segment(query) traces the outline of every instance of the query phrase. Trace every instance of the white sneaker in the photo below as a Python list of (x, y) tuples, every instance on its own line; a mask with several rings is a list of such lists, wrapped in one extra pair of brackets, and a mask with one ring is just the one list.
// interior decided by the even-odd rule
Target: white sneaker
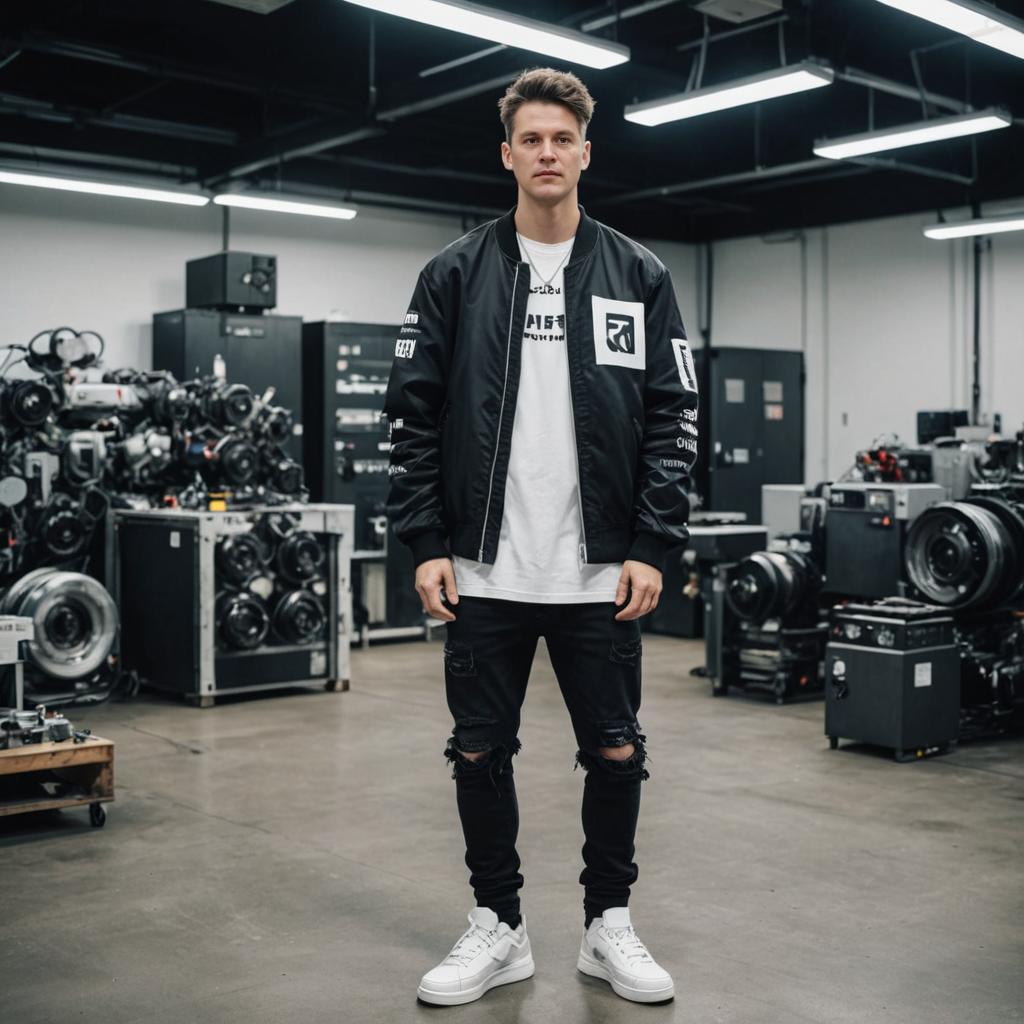
[(446, 958), (422, 978), (417, 994), (423, 1002), (440, 1005), (455, 1005), (475, 1001), (493, 987), (527, 979), (533, 975), (535, 968), (524, 919), (515, 930), (499, 920), (490, 908), (476, 907), (467, 915), (471, 926), (458, 940)]
[(633, 929), (628, 907), (605, 909), (603, 917), (594, 919), (584, 934), (577, 966), (582, 973), (608, 981), (615, 992), (625, 999), (637, 1002), (661, 1002), (674, 998), (674, 985), (671, 977), (652, 957)]

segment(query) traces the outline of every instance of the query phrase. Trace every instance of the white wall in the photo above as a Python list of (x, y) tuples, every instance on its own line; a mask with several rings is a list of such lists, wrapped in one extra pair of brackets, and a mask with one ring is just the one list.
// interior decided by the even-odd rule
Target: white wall
[(643, 244), (654, 252), (665, 265), (670, 273), (686, 333), (691, 342), (699, 337), (698, 323), (697, 272), (696, 264), (697, 252), (695, 246), (658, 240), (640, 240)]
[[(37, 331), (63, 325), (97, 330), (107, 340), (106, 364), (112, 366), (151, 367), (151, 317), (154, 312), (183, 307), (185, 261), (219, 251), (221, 244), (221, 209), (211, 207), (198, 209), (0, 185), (0, 308), (3, 312), (3, 342), (26, 342)], [(363, 209), (355, 220), (347, 222), (233, 210), (231, 217), (231, 248), (278, 256), (278, 313), (296, 315), (312, 321), (328, 318), (375, 323), (398, 323), (405, 312), (419, 271), (430, 258), (465, 230), (459, 218)], [(696, 300), (692, 246), (656, 242), (648, 243), (670, 267), (687, 323)]]
[(989, 408), (1003, 412), (1003, 432), (1020, 428), (1024, 412), (1024, 233), (1012, 233), (993, 236), (991, 257), (983, 267), (983, 276), (989, 283), (987, 289), (983, 283), (983, 310), (991, 314), (982, 318), (982, 402), (990, 395)]
[[(767, 347), (804, 351), (807, 376), (805, 404), (805, 469), (808, 482), (834, 477), (850, 466), (855, 452), (883, 433), (896, 432), (907, 444), (916, 441), (916, 411), (957, 407), (970, 409), (973, 281), (971, 240), (939, 242), (924, 238), (921, 227), (934, 221), (934, 215), (924, 214), (815, 229), (782, 238), (746, 238), (714, 243), (713, 345)], [(1024, 242), (1020, 235), (995, 236), (982, 271), (982, 414), (1003, 413), (1004, 433), (1019, 429), (1024, 417)]]
[[(108, 340), (107, 365), (151, 366), (151, 319), (153, 312), (183, 307), (185, 261), (219, 251), (221, 244), (221, 209), (197, 209), (117, 199), (0, 186), (0, 304), (4, 317), (3, 340), (23, 342), (39, 330), (65, 324), (98, 330)], [(329, 317), (369, 322), (397, 322), (405, 310), (419, 270), (430, 257), (463, 231), (459, 219), (364, 211), (351, 223), (237, 210), (231, 216), (231, 245), (238, 250), (272, 254), (279, 258), (278, 312), (315, 320)]]
[(827, 412), (827, 468), (833, 476), (851, 463), (856, 449), (867, 446), (881, 432), (896, 432), (906, 442), (916, 442), (916, 411), (923, 409), (940, 409), (963, 400), (961, 356), (968, 339), (962, 312), (965, 306), (964, 282), (959, 261), (961, 246), (925, 239), (919, 227), (934, 220), (934, 215), (831, 228), (828, 233)]

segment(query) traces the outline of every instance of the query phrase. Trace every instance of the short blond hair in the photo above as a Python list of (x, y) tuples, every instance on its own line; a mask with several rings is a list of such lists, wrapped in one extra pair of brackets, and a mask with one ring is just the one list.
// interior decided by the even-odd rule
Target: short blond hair
[(526, 102), (540, 102), (560, 104), (570, 110), (580, 124), (581, 134), (585, 138), (587, 127), (593, 115), (595, 102), (584, 83), (574, 74), (549, 68), (534, 68), (523, 72), (508, 88), (498, 103), (502, 123), (505, 129), (506, 141), (511, 142), (515, 113)]

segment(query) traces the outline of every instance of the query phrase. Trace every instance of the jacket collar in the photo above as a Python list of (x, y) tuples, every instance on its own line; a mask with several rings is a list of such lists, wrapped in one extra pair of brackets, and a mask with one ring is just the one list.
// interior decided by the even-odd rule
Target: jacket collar
[[(597, 223), (586, 214), (584, 207), (579, 205), (580, 218), (570, 259), (569, 266), (576, 264), (588, 256), (596, 244), (598, 233)], [(517, 207), (513, 207), (510, 211), (496, 221), (496, 232), (499, 246), (507, 257), (516, 262), (522, 261), (517, 239), (514, 218)]]

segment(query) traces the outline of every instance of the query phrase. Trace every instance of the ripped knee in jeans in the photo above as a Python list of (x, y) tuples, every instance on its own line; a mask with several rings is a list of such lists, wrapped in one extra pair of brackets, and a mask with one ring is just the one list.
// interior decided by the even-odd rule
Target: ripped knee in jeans
[[(511, 759), (521, 750), (521, 743), (518, 737), (497, 737), (495, 731), (498, 723), (491, 719), (466, 717), (457, 720), (452, 735), (448, 740), (443, 754), (452, 765), (452, 778), (457, 779), (485, 772), (493, 779), (511, 768)], [(480, 755), (471, 757), (466, 755)]]
[[(575, 766), (590, 771), (595, 769), (621, 779), (638, 779), (642, 781), (649, 778), (649, 772), (645, 766), (648, 760), (645, 735), (640, 732), (638, 722), (602, 722), (598, 727), (598, 741), (592, 749), (577, 750)], [(632, 746), (632, 751), (627, 757), (608, 757), (602, 751), (622, 748)]]

